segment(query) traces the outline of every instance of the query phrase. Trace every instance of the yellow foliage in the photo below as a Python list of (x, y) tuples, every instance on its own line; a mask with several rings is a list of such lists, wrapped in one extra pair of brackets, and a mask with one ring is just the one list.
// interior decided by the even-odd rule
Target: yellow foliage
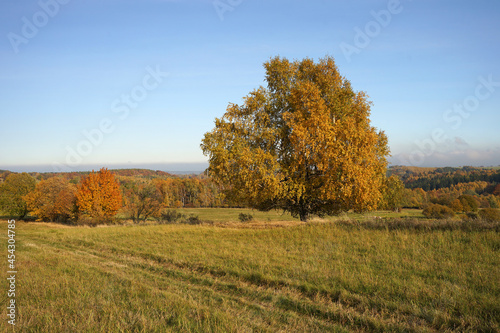
[(215, 128), (210, 132), (206, 133), (201, 145), (205, 154), (209, 156), (210, 174), (224, 189), (227, 196), (259, 209), (284, 209), (304, 220), (311, 214), (336, 214), (349, 209), (360, 211), (375, 209), (380, 199), (388, 152), (386, 135), (370, 126), (369, 117), (370, 106), (363, 92), (355, 93), (347, 80), (340, 76), (332, 58), (322, 59), (317, 65), (310, 59), (292, 62), (275, 57), (265, 64), (268, 88), (261, 87), (245, 97), (243, 105), (230, 104), (222, 118), (215, 121)]
[(35, 190), (31, 192), (25, 197), (29, 210), (36, 216), (38, 221), (51, 221), (56, 222), (65, 221), (74, 217), (75, 205), (75, 186), (64, 179), (60, 177), (53, 177), (48, 179), (40, 181), (36, 186)]
[(97, 173), (93, 172), (83, 179), (79, 185), (76, 196), (77, 200), (76, 202), (79, 214), (87, 215), (93, 218), (109, 218), (115, 215), (122, 205), (122, 198), (118, 183), (116, 181), (113, 174), (105, 168), (103, 168)]

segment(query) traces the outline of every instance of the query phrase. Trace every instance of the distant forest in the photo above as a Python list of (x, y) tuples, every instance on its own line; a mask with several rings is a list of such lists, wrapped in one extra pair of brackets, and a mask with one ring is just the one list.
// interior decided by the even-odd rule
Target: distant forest
[[(170, 209), (183, 208), (216, 207), (247, 207), (246, 203), (233, 201), (226, 197), (222, 187), (214, 182), (207, 173), (186, 175), (174, 175), (163, 171), (142, 169), (125, 169), (111, 170), (103, 169), (99, 172), (39, 173), (16, 173), (0, 169), (0, 211), (19, 218), (30, 217), (45, 221), (53, 221), (87, 223), (91, 221), (104, 221), (111, 218), (116, 214), (138, 221), (154, 218), (162, 218), (171, 213)], [(456, 213), (474, 217), (484, 209), (498, 210), (500, 206), (500, 168), (479, 168), (473, 167), (451, 168), (426, 168), (399, 166), (393, 166), (388, 169), (386, 182), (383, 186), (383, 197), (376, 209), (397, 211), (403, 208), (414, 208), (426, 210), (453, 211), (447, 215)]]
[(493, 193), (494, 185), (500, 183), (500, 167), (494, 168), (481, 168), (465, 166), (460, 168), (454, 167), (432, 168), (426, 168), (399, 166), (389, 167), (388, 174), (398, 176), (404, 184), (405, 188), (412, 189), (420, 188), (427, 192), (428, 191), (451, 187), (462, 183), (485, 182), (490, 183), (490, 193)]

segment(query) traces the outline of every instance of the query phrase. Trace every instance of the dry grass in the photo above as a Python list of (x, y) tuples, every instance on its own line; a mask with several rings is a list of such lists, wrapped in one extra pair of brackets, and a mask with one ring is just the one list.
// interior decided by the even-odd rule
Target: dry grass
[[(379, 219), (320, 221), (305, 224), (291, 218), (281, 220), (259, 216), (260, 221), (237, 223), (238, 210), (224, 213), (237, 218), (203, 225), (169, 224), (165, 225), (111, 226), (103, 228), (71, 227), (49, 224), (18, 222), (16, 232), (19, 279), (18, 289), (19, 319), (16, 331), (39, 332), (326, 332), (376, 331), (385, 332), (500, 331), (500, 293), (500, 239), (497, 226), (467, 228), (452, 221), (435, 222), (416, 219), (387, 220)], [(213, 216), (217, 212), (203, 211), (200, 215)], [(6, 328), (8, 323), (3, 319), (0, 329)], [(6, 291), (6, 281), (2, 281), (1, 288)], [(6, 222), (0, 222), (0, 228), (6, 228)], [(0, 241), (6, 242), (5, 232)]]
[(364, 220), (344, 219), (336, 221), (335, 223), (341, 226), (347, 227), (368, 229), (375, 230), (409, 230), (432, 231), (451, 231), (455, 230), (468, 231), (491, 231), (500, 232), (500, 221), (489, 221), (478, 219), (469, 221), (465, 220), (449, 219), (437, 220), (406, 218), (394, 218), (392, 219), (370, 219)]

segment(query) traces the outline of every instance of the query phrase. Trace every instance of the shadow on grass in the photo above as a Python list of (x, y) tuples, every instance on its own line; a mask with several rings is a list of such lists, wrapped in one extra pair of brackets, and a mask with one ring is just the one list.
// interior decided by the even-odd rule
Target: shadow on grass
[(0, 215), (0, 220), (12, 220), (28, 222), (32, 222), (36, 221), (36, 217), (31, 216), (27, 216), (21, 219), (20, 220), (18, 216), (6, 215)]

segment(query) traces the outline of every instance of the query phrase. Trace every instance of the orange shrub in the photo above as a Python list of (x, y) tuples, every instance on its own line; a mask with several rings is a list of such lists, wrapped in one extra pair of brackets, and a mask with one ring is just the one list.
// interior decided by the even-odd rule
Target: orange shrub
[(119, 185), (116, 181), (114, 176), (110, 171), (103, 167), (98, 173), (93, 172), (83, 179), (79, 185), (76, 196), (77, 200), (76, 202), (79, 215), (89, 217), (96, 220), (108, 220), (115, 215), (122, 205), (122, 197)]

